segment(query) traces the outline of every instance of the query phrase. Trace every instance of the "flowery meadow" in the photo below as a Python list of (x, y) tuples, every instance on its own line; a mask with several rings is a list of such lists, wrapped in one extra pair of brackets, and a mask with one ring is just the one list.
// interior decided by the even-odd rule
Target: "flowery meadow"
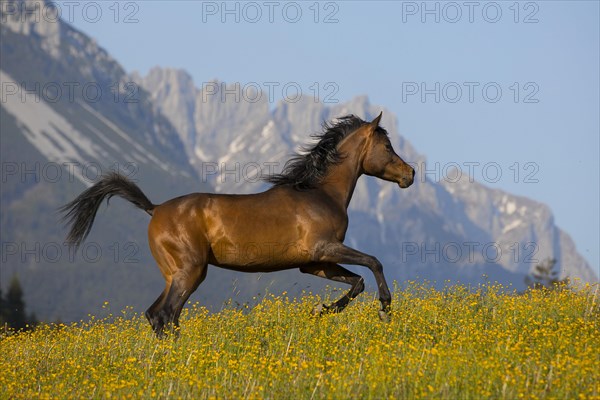
[(315, 317), (310, 313), (315, 305), (335, 299), (340, 293), (331, 291), (321, 296), (310, 294), (295, 298), (265, 295), (254, 306), (228, 304), (219, 312), (211, 313), (197, 304), (189, 304), (183, 314), (180, 334), (157, 340), (143, 316), (125, 310), (105, 318), (65, 325), (42, 325), (29, 332), (5, 332), (0, 339), (0, 399), (78, 398), (309, 399), (400, 399), (423, 398), (464, 399), (600, 399), (600, 302), (598, 284), (579, 289), (533, 290), (520, 295), (492, 283), (472, 291), (459, 285), (436, 290), (426, 285), (411, 283), (404, 288), (394, 290), (392, 319), (388, 324), (377, 319), (378, 301), (372, 294), (362, 294), (342, 313)]

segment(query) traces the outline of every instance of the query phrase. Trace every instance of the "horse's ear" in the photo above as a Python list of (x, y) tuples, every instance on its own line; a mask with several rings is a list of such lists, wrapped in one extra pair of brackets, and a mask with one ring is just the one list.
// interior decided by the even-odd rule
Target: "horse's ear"
[(382, 117), (382, 112), (380, 112), (380, 114), (372, 121), (370, 123), (371, 128), (374, 130), (379, 126), (380, 121)]

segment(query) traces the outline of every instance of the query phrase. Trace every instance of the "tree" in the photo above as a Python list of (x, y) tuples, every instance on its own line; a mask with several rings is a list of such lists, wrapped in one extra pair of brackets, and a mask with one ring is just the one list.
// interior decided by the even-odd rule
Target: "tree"
[(556, 264), (556, 259), (551, 259), (549, 258), (535, 266), (534, 270), (529, 275), (525, 277), (525, 282), (530, 289), (554, 289), (566, 286), (569, 284), (569, 277), (565, 277), (563, 280), (559, 279), (559, 272), (554, 268)]
[(17, 276), (15, 275), (12, 279), (5, 298), (1, 296), (0, 319), (10, 327), (16, 330), (26, 329), (28, 326), (30, 327), (36, 324), (35, 315), (30, 313), (29, 318), (25, 311), (25, 303), (23, 299), (23, 291)]
[(6, 309), (5, 302), (2, 291), (1, 286), (0, 289), (0, 328), (4, 327), (4, 326), (6, 322)]

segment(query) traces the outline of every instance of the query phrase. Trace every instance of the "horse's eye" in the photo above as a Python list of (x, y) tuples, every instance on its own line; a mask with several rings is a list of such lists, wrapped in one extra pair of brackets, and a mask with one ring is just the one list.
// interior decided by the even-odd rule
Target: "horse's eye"
[(391, 144), (387, 144), (385, 147), (388, 151), (392, 152), (393, 150), (393, 146), (392, 148)]

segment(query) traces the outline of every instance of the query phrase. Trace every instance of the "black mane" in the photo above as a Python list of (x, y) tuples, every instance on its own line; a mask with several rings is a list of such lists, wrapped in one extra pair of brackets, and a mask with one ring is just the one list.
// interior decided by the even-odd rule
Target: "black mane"
[[(290, 185), (297, 189), (302, 190), (314, 188), (324, 177), (330, 165), (335, 165), (342, 161), (343, 157), (338, 151), (337, 147), (341, 140), (351, 133), (369, 123), (354, 115), (348, 115), (337, 119), (335, 124), (325, 122), (323, 125), (323, 132), (319, 134), (311, 135), (319, 141), (311, 147), (307, 147), (303, 148), (303, 154), (297, 154), (287, 161), (282, 172), (265, 178), (266, 181), (271, 183), (275, 186)], [(377, 129), (387, 133), (381, 127)]]

